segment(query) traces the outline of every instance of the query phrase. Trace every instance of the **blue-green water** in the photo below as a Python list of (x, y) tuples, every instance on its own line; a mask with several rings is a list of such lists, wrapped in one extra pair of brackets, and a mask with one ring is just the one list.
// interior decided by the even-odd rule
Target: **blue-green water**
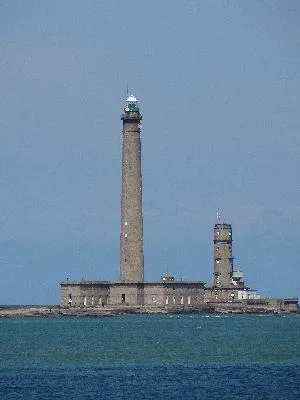
[(300, 316), (246, 316), (238, 315), (228, 316), (192, 314), (188, 315), (133, 315), (99, 318), (14, 318), (0, 319), (0, 399), (174, 399), (300, 399)]

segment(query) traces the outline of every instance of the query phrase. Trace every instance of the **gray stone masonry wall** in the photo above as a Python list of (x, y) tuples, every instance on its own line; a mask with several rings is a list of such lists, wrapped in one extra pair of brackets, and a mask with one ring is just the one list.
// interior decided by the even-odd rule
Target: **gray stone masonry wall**
[(139, 112), (125, 112), (122, 117), (123, 123), (122, 169), (121, 217), (120, 248), (120, 282), (143, 282), (144, 278), (143, 232), (142, 205), (142, 185), (141, 162), (141, 151), (140, 130), (139, 125), (142, 118)]
[(74, 281), (70, 282), (61, 282), (61, 305), (64, 307), (70, 306), (85, 307), (95, 307), (105, 305), (135, 306), (139, 305), (143, 306), (160, 307), (197, 306), (204, 304), (204, 283), (199, 281), (166, 283), (160, 282), (132, 283), (106, 282), (86, 281)]
[[(205, 288), (203, 282), (199, 281), (154, 282), (123, 284), (119, 282), (91, 281), (65, 281), (61, 283), (61, 306), (75, 308), (90, 308), (117, 307), (128, 306), (173, 309), (204, 309), (209, 306), (216, 309), (233, 310), (249, 312), (272, 312), (273, 310), (277, 312), (297, 312), (298, 299), (276, 299), (271, 298), (247, 300), (237, 300), (237, 290), (231, 288), (227, 288), (218, 289), (213, 287)], [(235, 299), (230, 295), (235, 294)], [(72, 302), (70, 303), (70, 294)]]
[(109, 285), (106, 283), (97, 283), (97, 281), (71, 281), (69, 282), (65, 282), (61, 284), (61, 297), (60, 304), (65, 307), (70, 305), (75, 307), (86, 306), (100, 306), (108, 304), (109, 294)]
[(130, 306), (143, 305), (137, 302), (142, 300), (140, 296), (139, 284), (134, 283), (136, 284), (114, 284), (110, 286), (110, 290), (109, 305), (132, 305)]
[(211, 302), (236, 301), (238, 298), (238, 292), (240, 289), (232, 285), (233, 286), (227, 287), (229, 288), (208, 287), (205, 290), (205, 302)]
[(193, 306), (197, 307), (204, 304), (204, 286), (203, 282), (199, 281), (200, 282), (191, 281), (193, 282), (176, 282), (165, 284), (164, 297), (165, 295), (164, 304), (166, 307), (183, 306)]
[(160, 307), (164, 306), (164, 289), (163, 285), (159, 282), (151, 284), (145, 283), (144, 286), (144, 304), (147, 306), (156, 307)]

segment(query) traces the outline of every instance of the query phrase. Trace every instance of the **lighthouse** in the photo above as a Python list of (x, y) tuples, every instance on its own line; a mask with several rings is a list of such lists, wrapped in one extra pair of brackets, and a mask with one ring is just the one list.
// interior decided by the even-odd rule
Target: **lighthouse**
[(140, 125), (142, 118), (137, 100), (132, 94), (126, 99), (124, 111), (121, 117), (123, 123), (122, 140), (122, 165), (121, 210), (120, 249), (120, 282), (127, 283), (140, 282), (144, 282), (144, 264), (143, 241), (142, 193), (141, 151)]

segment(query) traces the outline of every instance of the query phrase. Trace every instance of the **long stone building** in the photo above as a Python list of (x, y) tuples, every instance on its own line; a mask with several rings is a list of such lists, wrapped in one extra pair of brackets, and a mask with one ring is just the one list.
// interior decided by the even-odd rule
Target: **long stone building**
[[(203, 281), (177, 281), (171, 276), (166, 276), (157, 281), (149, 282), (144, 281), (143, 223), (142, 208), (142, 185), (140, 125), (142, 118), (137, 99), (132, 95), (127, 98), (121, 119), (123, 123), (122, 158), (121, 220), (120, 235), (120, 281), (73, 281), (69, 280), (61, 282), (61, 307), (100, 307), (109, 306), (124, 307), (129, 306), (139, 307), (194, 308), (199, 309), (211, 306), (224, 305), (231, 308), (235, 305), (239, 307), (243, 304), (265, 307), (271, 304), (261, 300), (255, 290), (251, 290), (245, 286), (242, 272), (233, 270), (232, 241), (232, 228), (230, 224), (217, 222), (214, 227), (213, 252), (213, 281), (211, 286), (206, 286)], [(294, 308), (297, 303), (292, 300), (288, 301), (282, 300), (278, 306)]]

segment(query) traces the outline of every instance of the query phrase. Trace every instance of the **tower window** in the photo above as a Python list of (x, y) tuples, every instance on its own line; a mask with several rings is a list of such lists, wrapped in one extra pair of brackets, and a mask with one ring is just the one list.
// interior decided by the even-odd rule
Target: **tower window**
[(125, 294), (122, 294), (122, 298), (121, 299), (122, 303), (125, 303)]

